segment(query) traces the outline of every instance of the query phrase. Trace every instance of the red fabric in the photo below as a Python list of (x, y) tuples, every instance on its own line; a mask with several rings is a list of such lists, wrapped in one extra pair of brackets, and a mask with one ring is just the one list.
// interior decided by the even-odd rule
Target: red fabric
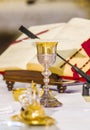
[(4, 75), (5, 72), (0, 72), (0, 74)]
[[(72, 80), (80, 81), (85, 82), (86, 81), (83, 77), (77, 76), (75, 77), (74, 75), (73, 77), (67, 76), (61, 76), (61, 78)], [(85, 73), (88, 75), (90, 75), (90, 69)]]
[(88, 40), (81, 44), (82, 47), (90, 58), (90, 39), (88, 39)]
[[(83, 77), (79, 77), (81, 76), (72, 68), (71, 69), (73, 73), (73, 76), (72, 77), (66, 76), (62, 76), (63, 78), (68, 79), (82, 81), (86, 81)], [(88, 40), (82, 43), (81, 45), (84, 50), (85, 50), (86, 54), (90, 57), (90, 39), (88, 39)], [(88, 70), (87, 70), (86, 74), (89, 75), (90, 75), (90, 69)], [(88, 62), (85, 64), (88, 64), (89, 60)], [(76, 64), (75, 65), (76, 67)], [(82, 68), (81, 67), (81, 69), (82, 69)]]

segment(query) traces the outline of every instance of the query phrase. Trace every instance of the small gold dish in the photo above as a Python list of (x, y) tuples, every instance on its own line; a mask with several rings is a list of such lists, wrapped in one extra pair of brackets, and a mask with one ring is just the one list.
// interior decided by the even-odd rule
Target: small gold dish
[(25, 92), (26, 90), (26, 88), (17, 88), (13, 89), (12, 93), (15, 100), (16, 101), (18, 101), (19, 96)]
[(56, 122), (55, 121), (52, 117), (46, 116), (34, 119), (30, 120), (23, 119), (20, 115), (14, 115), (13, 117), (12, 115), (12, 120), (21, 122), (26, 124), (27, 125), (34, 125), (34, 126), (38, 125), (42, 125), (43, 127), (43, 125), (48, 126), (52, 125)]
[(21, 122), (27, 125), (44, 125), (49, 126), (54, 124), (55, 122), (55, 120), (51, 117), (46, 115), (44, 110), (42, 106), (37, 102), (34, 101), (33, 104), (28, 105), (24, 110), (24, 108), (22, 109), (21, 110), (19, 114), (15, 115), (14, 114), (11, 118), (12, 120)]

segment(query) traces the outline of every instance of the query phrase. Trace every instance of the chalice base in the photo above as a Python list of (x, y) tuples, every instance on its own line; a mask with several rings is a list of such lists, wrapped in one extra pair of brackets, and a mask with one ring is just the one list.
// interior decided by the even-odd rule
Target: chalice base
[(45, 107), (61, 107), (62, 105), (62, 103), (56, 99), (53, 95), (49, 94), (48, 93), (48, 97), (45, 93), (41, 96), (40, 100), (40, 104), (44, 106)]

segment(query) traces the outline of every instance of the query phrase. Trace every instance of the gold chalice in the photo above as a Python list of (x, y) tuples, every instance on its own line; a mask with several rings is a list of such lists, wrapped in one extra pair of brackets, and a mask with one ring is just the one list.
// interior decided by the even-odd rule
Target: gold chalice
[(49, 77), (51, 74), (50, 70), (49, 72), (49, 68), (56, 60), (56, 51), (58, 42), (48, 41), (38, 41), (37, 43), (36, 41), (37, 53), (37, 57), (40, 64), (43, 65), (44, 69), (44, 72), (43, 70), (42, 74), (44, 77), (43, 82), (44, 80), (43, 92), (44, 90), (43, 94), (40, 99), (40, 104), (46, 107), (57, 107), (62, 105), (62, 103), (61, 103), (50, 93), (48, 84), (49, 82)]

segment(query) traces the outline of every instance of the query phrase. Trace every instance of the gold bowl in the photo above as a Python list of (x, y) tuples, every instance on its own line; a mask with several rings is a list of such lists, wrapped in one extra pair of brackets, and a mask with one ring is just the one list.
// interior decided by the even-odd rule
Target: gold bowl
[(15, 100), (16, 101), (18, 101), (19, 96), (25, 92), (26, 90), (26, 88), (17, 88), (13, 89), (12, 93)]

